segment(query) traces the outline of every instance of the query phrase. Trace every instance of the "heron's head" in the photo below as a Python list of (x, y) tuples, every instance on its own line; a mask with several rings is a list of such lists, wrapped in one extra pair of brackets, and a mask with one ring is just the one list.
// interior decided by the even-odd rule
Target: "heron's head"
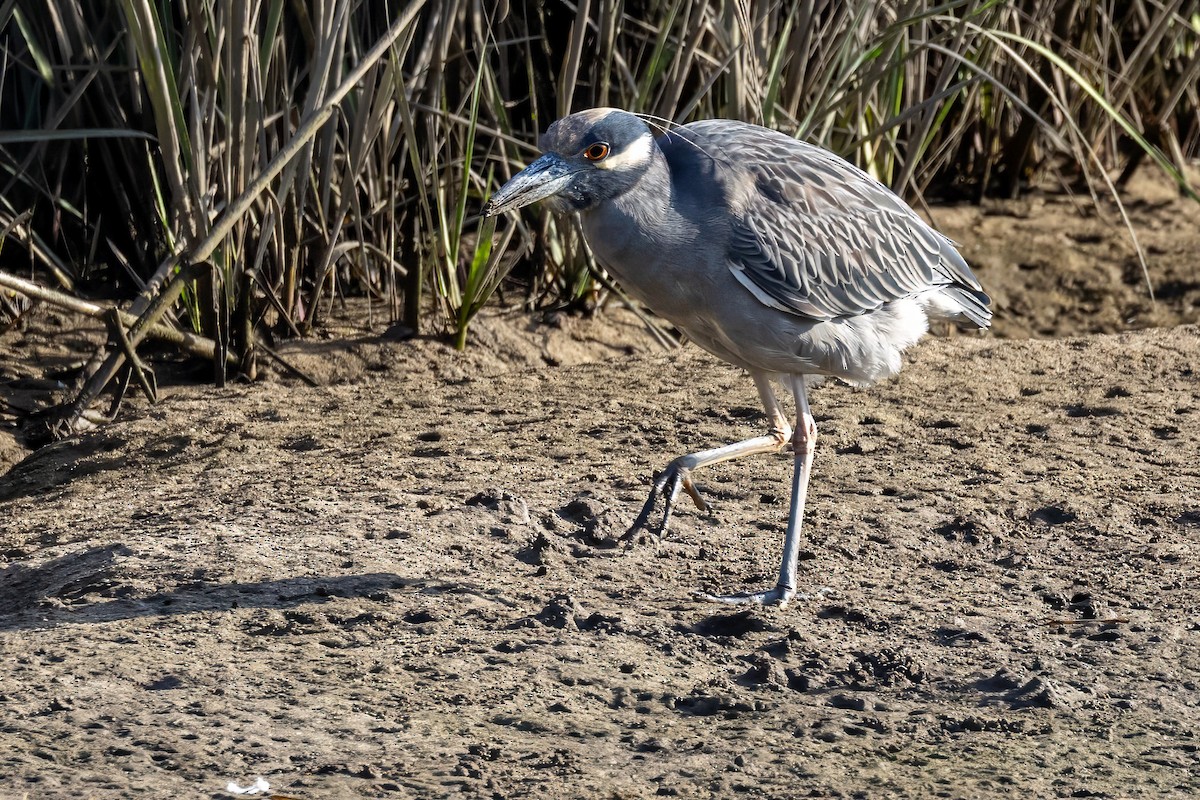
[(650, 163), (656, 146), (652, 132), (645, 122), (633, 114), (618, 109), (598, 108), (573, 114), (552, 124), (540, 141), (544, 155), (512, 178), (491, 197), (484, 209), (485, 216), (492, 216), (549, 198), (557, 211), (585, 210), (625, 192), (638, 180)]

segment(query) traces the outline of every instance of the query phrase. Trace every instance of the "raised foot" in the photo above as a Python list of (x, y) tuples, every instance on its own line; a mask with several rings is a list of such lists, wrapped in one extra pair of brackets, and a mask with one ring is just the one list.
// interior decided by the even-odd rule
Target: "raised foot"
[[(667, 533), (675, 502), (681, 489), (690, 496), (698, 509), (707, 513), (711, 509), (691, 480), (691, 469), (683, 463), (684, 458), (680, 458), (672, 462), (655, 477), (650, 494), (639, 515), (626, 533), (621, 537), (621, 541), (632, 541), (642, 530), (658, 540)], [(661, 496), (664, 501), (664, 512), (656, 535), (649, 530), (649, 520)]]
[[(794, 588), (778, 586), (767, 591), (741, 593), (730, 595), (713, 595), (701, 592), (695, 593), (698, 598), (708, 601), (732, 605), (758, 605), (762, 606), (775, 605), (782, 607), (786, 606), (788, 602), (798, 597)], [(804, 599), (807, 595), (799, 595), (799, 599)]]

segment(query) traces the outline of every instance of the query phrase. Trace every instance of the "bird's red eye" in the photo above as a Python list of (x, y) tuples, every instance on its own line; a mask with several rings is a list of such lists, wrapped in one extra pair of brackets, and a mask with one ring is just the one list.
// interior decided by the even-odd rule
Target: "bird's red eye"
[(610, 149), (608, 143), (598, 142), (586, 148), (583, 153), (586, 158), (591, 161), (600, 161), (608, 156)]

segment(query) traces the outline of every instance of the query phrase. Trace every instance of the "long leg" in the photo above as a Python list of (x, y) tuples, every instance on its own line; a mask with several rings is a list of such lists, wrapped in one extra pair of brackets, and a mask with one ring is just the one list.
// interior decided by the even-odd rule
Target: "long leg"
[(708, 506), (691, 480), (691, 472), (702, 467), (760, 453), (779, 452), (792, 436), (792, 430), (776, 398), (767, 373), (751, 372), (752, 377), (768, 416), (771, 427), (767, 435), (756, 437), (721, 447), (689, 454), (675, 459), (655, 478), (651, 492), (641, 512), (623, 539), (629, 539), (648, 527), (649, 519), (660, 497), (664, 499), (664, 512), (658, 536), (666, 535), (674, 504), (681, 489), (689, 495), (700, 510), (708, 512)]
[(784, 605), (795, 596), (797, 585), (797, 565), (806, 494), (816, 443), (816, 425), (809, 407), (803, 376), (788, 376), (797, 406), (797, 422), (793, 440), (794, 468), (789, 516), (785, 537), (781, 565), (777, 585), (771, 590), (727, 596), (704, 595), (706, 599), (733, 604)]

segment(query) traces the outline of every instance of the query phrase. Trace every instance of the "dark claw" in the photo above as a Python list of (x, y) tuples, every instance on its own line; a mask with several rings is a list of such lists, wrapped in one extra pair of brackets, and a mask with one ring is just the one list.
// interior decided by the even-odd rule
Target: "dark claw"
[[(624, 541), (630, 541), (641, 531), (645, 531), (658, 541), (667, 534), (675, 502), (681, 489), (687, 493), (701, 511), (708, 512), (710, 508), (701, 495), (690, 478), (691, 470), (675, 461), (660, 473), (656, 475), (649, 496), (640, 513), (628, 531), (620, 539)], [(664, 500), (664, 511), (657, 535), (649, 530), (649, 520), (661, 496)]]

